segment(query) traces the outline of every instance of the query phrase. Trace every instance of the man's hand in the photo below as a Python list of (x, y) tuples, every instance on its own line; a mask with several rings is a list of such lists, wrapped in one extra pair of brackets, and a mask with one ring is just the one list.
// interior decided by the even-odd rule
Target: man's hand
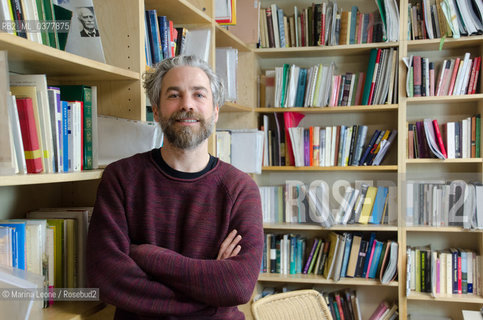
[(240, 251), (242, 246), (238, 245), (238, 244), (242, 238), (241, 235), (237, 235), (237, 230), (233, 230), (222, 243), (217, 257), (217, 260), (221, 260), (236, 256)]

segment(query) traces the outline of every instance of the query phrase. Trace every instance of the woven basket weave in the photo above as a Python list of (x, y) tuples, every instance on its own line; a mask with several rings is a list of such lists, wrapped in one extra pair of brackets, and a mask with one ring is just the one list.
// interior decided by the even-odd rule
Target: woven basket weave
[(299, 290), (276, 294), (265, 297), (256, 301), (252, 305), (252, 312), (256, 320), (318, 320), (322, 319), (333, 320), (329, 308), (320, 293), (315, 290), (309, 290)]

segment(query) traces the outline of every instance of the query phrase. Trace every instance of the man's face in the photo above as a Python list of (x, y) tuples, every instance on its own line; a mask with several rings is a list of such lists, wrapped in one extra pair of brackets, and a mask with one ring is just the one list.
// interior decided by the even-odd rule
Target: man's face
[(190, 149), (196, 147), (206, 140), (211, 135), (218, 117), (218, 107), (213, 108), (213, 98), (208, 76), (201, 69), (194, 67), (183, 66), (171, 69), (163, 78), (160, 99), (160, 106), (154, 109), (154, 117), (160, 124), (164, 134), (169, 142), (174, 146), (181, 149)]
[(93, 13), (88, 9), (82, 9), (80, 10), (79, 19), (82, 23), (85, 29), (94, 29), (95, 27), (95, 22)]

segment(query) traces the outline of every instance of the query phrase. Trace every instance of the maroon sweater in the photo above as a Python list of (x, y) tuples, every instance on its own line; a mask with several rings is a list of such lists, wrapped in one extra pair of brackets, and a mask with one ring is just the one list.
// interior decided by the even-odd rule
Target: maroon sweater
[[(117, 307), (115, 319), (245, 319), (236, 306), (247, 302), (250, 298), (259, 273), (263, 246), (262, 214), (258, 187), (248, 175), (221, 161), (217, 162), (213, 169), (195, 179), (181, 179), (166, 174), (154, 160), (151, 151), (118, 161), (106, 167), (99, 187), (93, 215), (90, 224), (87, 245), (87, 270), (89, 287), (100, 288), (100, 299)], [(221, 243), (234, 228), (242, 236), (241, 251), (237, 256), (223, 260), (216, 260)]]

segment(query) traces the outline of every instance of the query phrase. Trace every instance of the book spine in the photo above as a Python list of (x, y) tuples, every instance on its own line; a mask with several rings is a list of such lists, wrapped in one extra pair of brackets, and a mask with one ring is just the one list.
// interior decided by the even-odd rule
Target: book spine
[(17, 98), (16, 100), (20, 126), (26, 162), (27, 170), (28, 173), (39, 173), (43, 171), (42, 157), (42, 153), (40, 149), (39, 139), (37, 129), (35, 123), (34, 112), (31, 98)]

